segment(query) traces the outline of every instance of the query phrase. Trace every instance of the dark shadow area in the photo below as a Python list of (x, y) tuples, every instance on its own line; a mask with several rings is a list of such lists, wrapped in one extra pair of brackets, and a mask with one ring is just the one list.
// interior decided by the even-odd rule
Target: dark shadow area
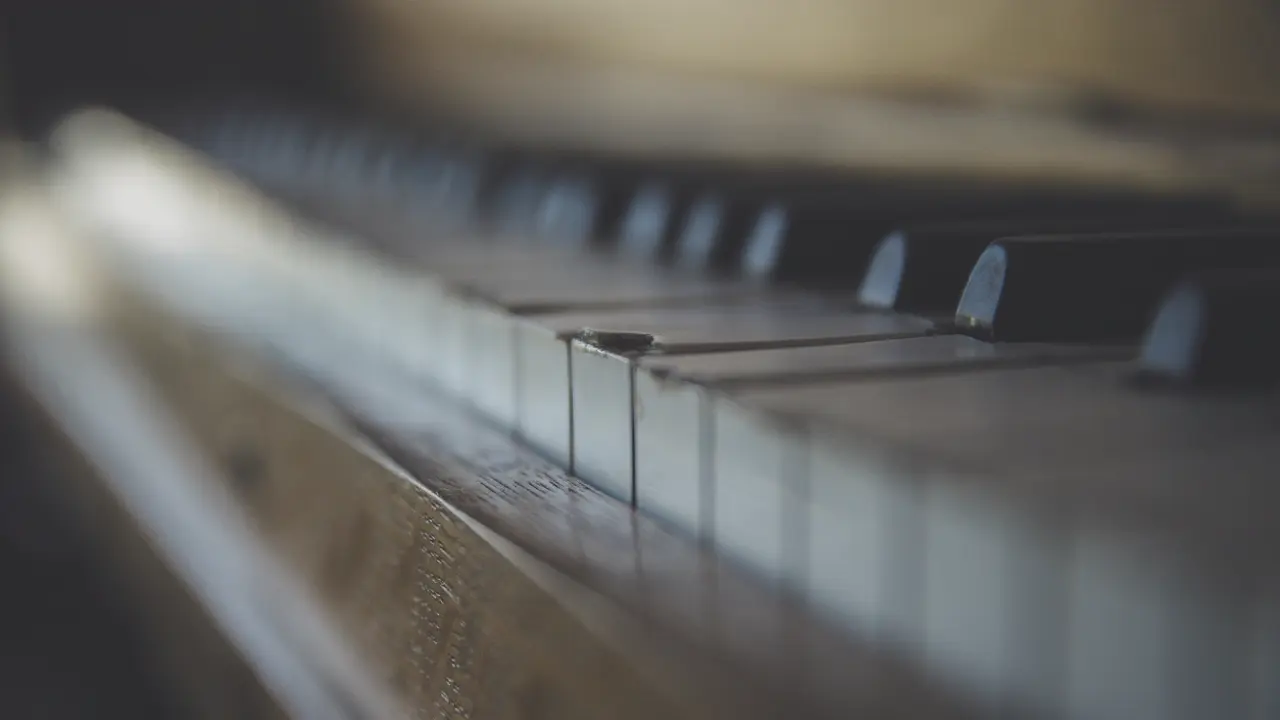
[(5, 459), (0, 477), (0, 632), (0, 717), (19, 719), (78, 720), (82, 718), (177, 718), (188, 717), (165, 685), (144, 646), (136, 618), (127, 611), (116, 587), (98, 563), (90, 537), (74, 522), (52, 492), (62, 479), (36, 424), (10, 387), (0, 382), (0, 449)]
[(65, 111), (87, 104), (105, 104), (134, 114), (205, 98), (263, 94), (304, 100), (333, 94), (342, 66), (336, 30), (341, 24), (338, 0), (9, 0), (0, 4), (0, 104), (20, 132), (34, 136)]

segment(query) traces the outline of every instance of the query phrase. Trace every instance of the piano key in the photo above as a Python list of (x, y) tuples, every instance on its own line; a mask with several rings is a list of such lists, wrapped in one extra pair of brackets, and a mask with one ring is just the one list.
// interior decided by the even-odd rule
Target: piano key
[[(645, 356), (613, 371), (613, 386), (633, 385), (634, 418), (606, 409), (604, 400), (617, 396), (619, 392), (599, 393), (603, 372), (589, 379), (596, 381), (595, 392), (579, 392), (577, 373), (585, 362), (593, 369), (604, 364), (606, 356), (585, 357), (586, 351), (574, 355), (575, 408), (585, 416), (610, 419), (575, 429), (575, 443), (604, 443), (603, 435), (635, 437), (634, 459), (627, 454), (614, 459), (614, 476), (634, 466), (637, 505), (642, 511), (702, 535), (709, 535), (714, 527), (717, 536), (734, 543), (774, 542), (781, 534), (780, 522), (736, 522), (731, 504), (706, 504), (711, 491), (690, 479), (702, 477), (698, 470), (708, 461), (698, 440), (707, 418), (693, 411), (715, 391), (765, 384), (789, 385), (827, 379), (874, 378), (986, 368), (1097, 361), (1127, 356), (1131, 351), (1124, 348), (1093, 348), (1027, 344), (1010, 346), (989, 344), (964, 335), (921, 336), (813, 347), (767, 348), (743, 351)], [(768, 577), (786, 579), (786, 564), (774, 553), (751, 553), (757, 568)], [(755, 475), (750, 459), (730, 453), (714, 462), (726, 471), (742, 467), (736, 484), (748, 484)], [(768, 486), (735, 492), (735, 497), (776, 506), (776, 490)], [(614, 478), (615, 486), (630, 481)]]
[[(525, 283), (527, 274), (516, 269), (514, 276), (501, 268), (520, 268), (526, 263), (555, 266), (570, 274), (595, 275), (603, 272), (617, 273), (619, 268), (607, 267), (585, 260), (558, 256), (542, 257), (542, 250), (516, 253), (523, 259), (516, 261), (504, 259), (509, 251), (503, 249), (497, 252), (490, 248), (467, 244), (452, 243), (414, 248), (428, 267), (464, 286), (471, 286), (480, 294), (502, 304), (516, 304), (526, 307), (545, 307), (576, 302), (580, 300), (563, 297), (563, 288), (574, 283), (560, 280), (547, 284), (547, 293), (542, 297), (526, 295), (520, 298), (511, 283)], [(687, 222), (684, 246), (691, 253), (686, 259), (699, 256), (691, 248), (704, 242), (715, 248), (715, 243), (710, 234), (717, 227), (725, 227), (715, 222), (716, 209), (725, 207), (714, 197), (709, 197), (702, 205), (703, 215)], [(712, 280), (696, 279), (693, 295), (698, 296), (706, 295)], [(441, 254), (457, 258), (459, 253), (470, 258), (466, 262), (471, 268), (463, 269), (453, 260), (441, 261)], [(746, 284), (739, 285), (731, 283), (729, 287), (716, 289), (712, 294), (747, 290)], [(614, 296), (628, 293), (605, 291), (596, 304), (610, 302)], [(500, 269), (491, 276), (486, 275), (490, 267)], [(859, 267), (863, 260), (855, 259), (850, 263)], [(675, 272), (671, 277), (678, 278), (683, 273)], [(846, 281), (846, 287), (851, 287), (853, 283)], [(658, 269), (650, 267), (650, 274)]]
[(597, 189), (589, 179), (580, 175), (563, 175), (549, 181), (544, 192), (536, 204), (531, 232), (536, 238), (568, 247), (585, 249), (595, 233), (596, 214), (599, 210), (598, 204), (601, 200)]
[(670, 183), (656, 180), (641, 185), (626, 211), (619, 230), (618, 241), (620, 253), (637, 260), (658, 262), (668, 259), (674, 247), (679, 230), (685, 222), (685, 214), (688, 210), (689, 199)]
[[(364, 141), (356, 134), (356, 147), (352, 147), (353, 130), (297, 114), (257, 112), (246, 115), (268, 125), (265, 129), (250, 133), (235, 147), (202, 147), (216, 158), (243, 155), (243, 159), (234, 163), (239, 172), (290, 203), (303, 203), (311, 214), (326, 208), (316, 198), (323, 197), (325, 203), (337, 203), (371, 212), (389, 208), (412, 214), (431, 213), (433, 224), (454, 224), (472, 209), (480, 161), (475, 152), (457, 144), (437, 142), (425, 146), (411, 139), (364, 127)], [(332, 172), (330, 158), (346, 155), (353, 161), (339, 173)], [(362, 153), (355, 151), (362, 144)]]
[(1165, 379), (1188, 386), (1224, 386), (1249, 387), (1274, 382), (1280, 374), (1280, 346), (1271, 323), (1280, 309), (1280, 272), (1268, 270), (1240, 270), (1203, 274), (1183, 281), (1166, 295), (1146, 336), (1140, 359), (1140, 372), (1145, 376)]
[(730, 268), (738, 258), (745, 242), (758, 220), (760, 207), (750, 199), (729, 197), (720, 193), (708, 193), (696, 200), (689, 209), (677, 242), (675, 264), (678, 269), (689, 272), (723, 272)]
[(238, 147), (228, 148), (231, 167), (236, 170), (262, 176), (268, 181), (278, 183), (301, 180), (304, 185), (315, 186), (321, 177), (312, 164), (324, 140), (320, 128), (279, 116), (256, 116), (245, 121), (243, 134), (238, 138)]
[(647, 166), (628, 165), (606, 165), (594, 168), (581, 176), (592, 185), (592, 192), (595, 197), (590, 229), (588, 235), (594, 247), (605, 252), (619, 252), (624, 233), (624, 224), (627, 220), (633, 204), (637, 202), (640, 192), (656, 172)]
[(368, 178), (372, 164), (371, 158), (377, 151), (376, 146), (382, 138), (369, 128), (350, 128), (340, 127), (335, 129), (332, 141), (327, 144), (327, 152), (320, 155), (320, 172), (337, 192), (356, 193), (358, 199), (366, 191), (364, 184)]
[(1162, 294), (1184, 273), (1198, 269), (1245, 267), (1274, 264), (1280, 260), (1280, 230), (1192, 230), (1183, 232), (1044, 236), (1000, 240), (984, 251), (974, 267), (957, 309), (956, 320), (961, 327), (996, 341), (1038, 341), (1061, 342), (1138, 341)]
[[(238, 168), (247, 167), (247, 161), (252, 155), (246, 150), (255, 149), (258, 138), (265, 136), (281, 135), (276, 139), (280, 141), (291, 139), (292, 133), (286, 133), (291, 129), (278, 119), (247, 112), (232, 112), (227, 113), (216, 126), (210, 138), (210, 144), (202, 149), (214, 154), (222, 164)], [(277, 141), (274, 146), (284, 149), (286, 144)]]
[(462, 150), (454, 152), (446, 152), (436, 159), (422, 158), (404, 171), (408, 178), (392, 198), (407, 216), (428, 219), (437, 232), (456, 230), (473, 221), (480, 205), (484, 162), (478, 153)]
[(861, 277), (874, 241), (882, 234), (882, 216), (869, 208), (869, 199), (852, 198), (833, 202), (800, 201), (768, 204), (759, 214), (741, 256), (741, 272), (746, 277), (762, 281), (821, 284), (829, 283), (846, 290), (854, 286)]
[[(668, 353), (715, 349), (828, 344), (852, 339), (919, 335), (930, 331), (931, 323), (918, 318), (861, 312), (800, 296), (763, 295), (716, 302), (698, 307), (601, 310), (537, 315), (516, 320), (495, 333), (515, 338), (516, 347), (509, 353), (488, 352), (475, 385), (475, 395), (483, 397), (485, 410), (512, 421), (524, 438), (549, 457), (563, 461), (577, 473), (626, 501), (631, 502), (630, 448), (618, 444), (630, 434), (612, 432), (613, 428), (630, 426), (629, 368), (626, 360), (569, 345), (586, 330), (596, 330), (596, 340), (619, 352), (639, 348)], [(521, 378), (513, 395), (495, 376)], [(570, 428), (571, 417), (592, 417), (591, 424)], [(493, 316), (486, 320), (500, 327), (504, 318)], [(502, 362), (505, 356), (517, 366), (513, 369)]]
[[(961, 671), (986, 682), (1003, 670), (993, 649), (1013, 644), (1000, 623), (1020, 610), (1005, 603), (996, 581), (976, 563), (992, 562), (1005, 534), (1013, 532), (988, 503), (968, 502), (945, 495), (931, 502), (929, 488), (892, 464), (873, 442), (821, 442), (811, 448), (802, 424), (734, 409), (709, 394), (703, 398), (702, 433), (691, 436), (713, 444), (693, 452), (710, 474), (702, 495), (714, 499), (710, 532), (716, 547), (768, 576), (808, 589), (811, 601), (844, 617), (857, 631), (905, 649), (913, 656), (925, 654), (932, 641), (960, 645), (966, 653)], [(971, 637), (955, 638), (955, 625), (930, 623), (929, 593), (951, 599), (950, 616), (975, 633)], [(932, 522), (933, 535), (945, 538), (942, 558), (928, 552), (925, 524)], [(1034, 557), (1009, 557), (1006, 561), (1035, 566)], [(1028, 551), (1037, 547), (1028, 536), (1015, 546)], [(932, 507), (953, 508), (953, 517)], [(796, 547), (807, 548), (807, 557), (798, 557)], [(931, 571), (942, 575), (929, 583)], [(957, 557), (966, 564), (954, 566)]]
[[(437, 350), (431, 360), (446, 384), (459, 393), (471, 388), (488, 388), (489, 379), (512, 377), (504, 365), (512, 362), (515, 317), (510, 314), (544, 313), (556, 309), (696, 304), (720, 299), (759, 294), (760, 289), (729, 281), (715, 281), (693, 275), (669, 274), (654, 266), (617, 264), (552, 247), (493, 244), (437, 246), (417, 258), (450, 288), (436, 308)], [(488, 410), (500, 410), (510, 404), (506, 390), (493, 386), (478, 402)]]
[(417, 248), (412, 257), (425, 269), (470, 297), (480, 298), (516, 312), (530, 312), (571, 307), (606, 307), (642, 303), (659, 304), (760, 292), (760, 288), (727, 279), (709, 278), (693, 274), (663, 272), (662, 268), (637, 264), (624, 264), (555, 247), (515, 245), (478, 240), (474, 242), (441, 243), (431, 248)]
[[(1012, 704), (1081, 717), (1180, 717), (1239, 716), (1247, 693), (1234, 693), (1251, 651), (1236, 618), (1249, 617), (1250, 597), (1276, 580), (1274, 563), (1255, 552), (1276, 531), (1258, 501), (1275, 495), (1267, 468), (1274, 460), (1265, 407), (1247, 403), (1201, 405), (1124, 393), (1122, 364), (1074, 368), (1035, 368), (818, 384), (733, 387), (699, 397), (704, 419), (686, 422), (701, 427), (703, 473), (710, 472), (711, 488), (700, 491), (716, 503), (715, 543), (739, 557), (787, 558), (787, 548), (808, 546), (808, 566), (783, 565), (784, 571), (805, 573), (812, 599), (858, 627), (884, 634), (951, 678)], [(1204, 488), (1195, 479), (1227, 464), (1232, 477), (1215, 488)], [(758, 530), (725, 541), (723, 517)], [(764, 529), (770, 526), (808, 528), (808, 538), (785, 538)], [(806, 458), (779, 473), (777, 461), (803, 452)], [(807, 520), (778, 518), (785, 512), (806, 512)]]
[[(503, 309), (523, 314), (572, 309), (702, 303), (770, 294), (768, 286), (693, 272), (692, 268), (671, 272), (658, 266), (612, 261), (595, 256), (561, 252), (567, 248), (497, 243), (436, 243), (415, 248), (416, 258), (433, 272), (466, 292), (445, 298), (438, 309), (441, 351), (434, 358), (445, 383), (477, 394), (472, 398), (482, 410), (512, 421), (513, 342), (515, 329)], [(731, 224), (700, 226), (692, 220), (686, 238), (703, 233), (727, 232)], [(549, 450), (556, 457), (563, 457), (562, 444), (556, 440)], [(559, 437), (560, 424), (545, 443)], [(710, 200), (705, 207), (722, 207)]]
[(623, 164), (593, 167), (583, 161), (567, 160), (558, 164), (565, 166), (553, 171), (546, 191), (539, 202), (533, 232), (536, 239), (584, 251), (603, 244), (611, 244), (619, 239), (624, 215), (641, 185), (638, 177), (643, 170)]
[(517, 167), (499, 183), (487, 216), (492, 218), (493, 228), (497, 233), (515, 238), (528, 238), (534, 235), (539, 207), (548, 188), (549, 183), (546, 171), (535, 165)]
[(896, 231), (887, 236), (874, 250), (859, 291), (859, 302), (866, 306), (936, 315), (953, 310), (960, 297), (973, 264), (984, 249), (995, 238), (986, 232), (972, 233), (962, 231), (956, 232), (944, 227), (936, 230), (929, 229)]
[(674, 186), (681, 170), (673, 164), (616, 161), (608, 164), (592, 158), (557, 156), (536, 157), (522, 153), (509, 157), (499, 156), (501, 160), (488, 169), (489, 207), (501, 205), (503, 187), (537, 177), (543, 186), (533, 201), (533, 223), (522, 233), (526, 239), (571, 247), (585, 251), (599, 246), (613, 251), (623, 234), (626, 217), (639, 191), (648, 185)]
[[(732, 274), (757, 282), (794, 281), (817, 269), (808, 259), (829, 241), (837, 239), (853, 248), (854, 262), (859, 264), (866, 249), (853, 244), (842, 227), (854, 221), (876, 199), (865, 197), (870, 190), (862, 181), (846, 181), (834, 187), (815, 189), (807, 179), (781, 179), (767, 173), (759, 177), (738, 178), (734, 181), (719, 179), (725, 189), (702, 193), (691, 206), (677, 243), (675, 262), (678, 268), (691, 271)], [(884, 193), (884, 189), (876, 189), (875, 198)]]
[(1249, 699), (1249, 603), (1217, 596), (1180, 572), (1170, 559), (1111, 539), (1086, 536), (1078, 538), (1067, 581), (1069, 655), (1066, 668), (1065, 709), (1072, 717), (1110, 719), (1134, 717), (1191, 718), (1249, 716)]
[[(1117, 203), (1116, 199), (1104, 196), (1094, 197), (1084, 194), (1055, 196), (1051, 194), (1021, 191), (1010, 194), (1006, 187), (997, 192), (985, 188), (961, 192), (953, 188), (942, 187), (908, 188), (910, 200), (902, 201), (886, 210), (864, 200), (864, 208), (877, 208), (862, 224), (877, 227), (902, 214), (922, 214), (926, 217), (940, 213), (989, 213), (1001, 209), (1025, 209), (1029, 207), (1106, 207)], [(692, 267), (721, 266), (733, 255), (739, 241), (733, 232), (725, 236), (729, 241), (717, 244), (714, 233), (709, 233), (706, 229), (720, 226), (715, 217), (724, 207), (722, 202), (708, 201), (702, 205), (703, 211), (691, 223), (684, 257)], [(794, 253), (786, 248), (802, 248), (807, 244), (789, 245), (776, 243), (777, 232), (755, 232), (754, 252), (747, 253), (743, 267), (758, 274), (769, 274), (769, 258), (775, 258), (785, 267), (785, 259)], [(778, 213), (766, 213), (755, 226), (767, 229), (770, 218), (777, 219)], [(862, 250), (850, 250), (852, 264), (858, 267), (866, 260), (860, 256)], [(903, 191), (879, 188), (878, 192), (892, 198), (894, 194), (903, 195)], [(810, 266), (815, 269), (838, 264), (826, 262), (811, 262)], [(753, 191), (759, 192), (762, 186), (758, 182)], [(913, 204), (922, 206), (914, 209)]]
[[(915, 235), (946, 230), (958, 246), (944, 246), (940, 238), (926, 242), (939, 244), (936, 252), (961, 251), (987, 232), (986, 241), (1029, 232), (1142, 229), (1146, 230), (1169, 226), (1184, 227), (1191, 221), (1202, 224), (1212, 217), (1220, 223), (1227, 215), (1222, 205), (1208, 198), (1175, 204), (1136, 197), (1112, 197), (1075, 193), (1049, 193), (1005, 187), (963, 187), (923, 182), (896, 186), (868, 181), (864, 187), (854, 185), (835, 198), (816, 190), (765, 206), (743, 256), (742, 272), (748, 276), (787, 282), (799, 281), (845, 289), (863, 279), (877, 245), (891, 232), (909, 227)], [(949, 260), (967, 260), (970, 266), (977, 255), (965, 251)], [(945, 311), (952, 313), (959, 290)]]
[(1206, 201), (1202, 203), (1189, 202), (1150, 207), (1136, 204), (1132, 207), (1083, 209), (1074, 215), (1047, 214), (991, 220), (908, 226), (890, 232), (874, 249), (859, 291), (859, 301), (865, 305), (924, 315), (952, 315), (974, 264), (987, 245), (1001, 238), (1051, 233), (1110, 232), (1127, 229), (1151, 231), (1162, 228), (1183, 228), (1240, 221), (1214, 202)]
[[(433, 339), (437, 351), (430, 355), (430, 372), (455, 392), (474, 387), (473, 401), (483, 409), (501, 411), (503, 419), (509, 416), (511, 372), (506, 371), (510, 363), (510, 326), (499, 313), (503, 307), (547, 300), (546, 296), (519, 297), (522, 286), (532, 291), (561, 293), (567, 285), (580, 294), (567, 300), (590, 304), (614, 302), (630, 300), (669, 300), (673, 294), (694, 298), (717, 292), (700, 280), (687, 278), (675, 284), (652, 272), (623, 272), (621, 267), (558, 258), (545, 250), (513, 244), (478, 245), (433, 243), (415, 248), (431, 255), (430, 267), (453, 284), (460, 284), (461, 293), (442, 293), (430, 319), (421, 323), (436, 330)], [(476, 288), (464, 270), (472, 267), (489, 287), (502, 289), (506, 296), (486, 297), (484, 287)], [(551, 304), (566, 302), (564, 295), (552, 295)]]
[[(341, 124), (331, 121), (321, 120), (304, 126), (300, 134), (302, 139), (301, 144), (305, 151), (301, 157), (302, 163), (300, 169), (308, 182), (319, 188), (336, 188), (337, 182), (341, 180), (334, 163), (352, 140), (347, 130)], [(259, 148), (270, 143), (270, 138), (259, 136), (255, 141)]]
[[(511, 396), (511, 386), (507, 379), (515, 375), (500, 367), (500, 359), (507, 356), (506, 352), (481, 352), (482, 360), (477, 360), (476, 351), (453, 354), (453, 362), (443, 374), (449, 383), (464, 387), (474, 387), (480, 405), (491, 411), (498, 407), (506, 407), (510, 403), (503, 399), (502, 406), (493, 402), (493, 397), (504, 398)], [(486, 333), (503, 338), (502, 342), (507, 342), (508, 334), (506, 325), (501, 322), (489, 323), (495, 318), (467, 319), (467, 314), (465, 310), (460, 314), (453, 314), (446, 325), (455, 329), (451, 334)], [(502, 377), (502, 382), (488, 383), (483, 377)], [(467, 347), (497, 347), (498, 345), (489, 346), (482, 343), (471, 342)], [(499, 365), (492, 370), (487, 370), (489, 361), (493, 361)], [(508, 412), (503, 409), (503, 417)], [(526, 274), (521, 271), (521, 278)]]
[[(648, 297), (663, 298), (663, 289), (685, 288), (685, 294), (704, 296), (709, 280), (694, 273), (671, 273), (655, 265), (587, 252), (573, 243), (552, 243), (532, 232), (494, 237), (475, 232), (454, 232), (452, 237), (422, 237), (415, 219), (352, 211), (349, 223), (376, 237), (402, 257), (417, 264), (454, 285), (501, 304), (525, 306), (545, 306), (576, 302), (613, 303)], [(593, 297), (583, 297), (583, 285), (595, 284)], [(536, 207), (528, 220), (533, 225), (537, 216)], [(517, 184), (523, 183), (529, 176), (519, 175)]]
[(862, 278), (875, 245), (897, 224), (936, 217), (1000, 214), (1010, 208), (1037, 206), (1038, 200), (1012, 200), (1004, 196), (992, 196), (985, 188), (967, 189), (929, 183), (900, 186), (865, 182), (833, 194), (828, 190), (802, 192), (764, 204), (747, 237), (747, 244), (741, 254), (740, 272), (747, 277), (776, 282), (803, 282), (848, 290)]
[(736, 257), (747, 235), (756, 224), (761, 197), (793, 180), (778, 177), (776, 173), (750, 174), (718, 172), (712, 168), (670, 165), (652, 169), (652, 178), (637, 187), (619, 231), (619, 250), (627, 256), (649, 261), (670, 262), (678, 268), (695, 271), (735, 269)]
[(403, 261), (415, 264), (453, 286), (497, 303), (512, 306), (550, 306), (575, 302), (602, 304), (664, 298), (669, 291), (699, 298), (707, 293), (711, 281), (694, 275), (667, 272), (655, 265), (604, 257), (596, 253), (585, 253), (574, 247), (537, 241), (526, 233), (519, 236), (496, 237), (482, 232), (444, 229), (441, 236), (423, 235), (418, 219), (383, 212), (373, 213), (331, 206), (322, 212), (360, 230)]
[[(517, 429), (528, 429), (519, 420), (522, 407), (517, 402), (522, 389), (513, 385), (525, 359), (543, 372), (556, 366), (539, 395), (563, 386), (567, 394), (549, 399), (557, 416), (567, 397), (568, 367), (564, 335), (582, 329), (580, 322), (593, 320), (616, 327), (640, 330), (675, 329), (681, 321), (676, 306), (723, 305), (756, 302), (746, 307), (762, 308), (794, 301), (790, 297), (762, 295), (759, 290), (728, 282), (712, 282), (697, 277), (665, 275), (652, 268), (625, 268), (599, 263), (589, 265), (580, 257), (565, 256), (562, 263), (554, 262), (556, 256), (544, 250), (529, 260), (519, 255), (485, 253), (480, 265), (447, 265), (443, 275), (461, 283), (474, 278), (497, 295), (486, 298), (473, 292), (445, 293), (435, 309), (438, 319), (434, 365), (455, 391), (466, 393), (480, 409)], [(530, 441), (557, 459), (568, 458), (567, 424), (539, 422)], [(810, 328), (823, 320), (823, 316), (811, 319)]]

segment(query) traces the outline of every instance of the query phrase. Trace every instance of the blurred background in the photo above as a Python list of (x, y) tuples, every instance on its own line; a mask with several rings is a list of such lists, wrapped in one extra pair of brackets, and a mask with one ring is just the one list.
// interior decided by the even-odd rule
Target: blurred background
[(344, 55), (337, 48), (339, 23), (334, 0), (279, 0), (275, 2), (182, 0), (124, 0), (108, 3), (85, 0), (13, 0), (2, 7), (3, 108), (14, 128), (35, 135), (61, 114), (87, 104), (103, 104), (138, 113), (171, 107), (180, 100), (256, 93), (303, 98), (325, 97), (339, 88), (338, 73)]
[[(674, 177), (698, 161), (717, 165), (688, 173), (698, 183), (778, 185), (801, 199), (802, 183), (784, 174), (751, 177), (742, 168), (784, 164), (820, 187), (837, 177), (875, 184), (891, 172), (967, 190), (991, 179), (995, 196), (1027, 185), (1051, 195), (1093, 194), (1221, 205), (1254, 222), (1255, 203), (1270, 224), (1280, 203), (1280, 4), (1258, 0), (1057, 0), (390, 0), (7, 0), (0, 4), (0, 140), (41, 141), (66, 114), (87, 106), (107, 106), (165, 131), (195, 117), (217, 131), (223, 110), (255, 106), (301, 108), (299, 127), (322, 136), (332, 118), (359, 153), (361, 129), (391, 127), (431, 136), (448, 149), (459, 136), (515, 167), (526, 158), (595, 166), (638, 155)], [(154, 634), (150, 618), (123, 599), (122, 578), (106, 570), (83, 511), (48, 490), (58, 476), (84, 471), (68, 465), (59, 431), (41, 424), (21, 388), (0, 384), (0, 588), (0, 716), (19, 718), (267, 717), (261, 687), (242, 669), (222, 687), (240, 688), (211, 704), (169, 684), (164, 669), (171, 659), (143, 638)], [(265, 131), (263, 145), (245, 142), (246, 155), (287, 143)], [(212, 640), (189, 648), (192, 654), (227, 652)], [(192, 600), (176, 590), (175, 608)], [(168, 628), (186, 623), (177, 610)], [(485, 172), (511, 169), (496, 161)]]
[[(340, 53), (334, 51), (336, 21), (326, 0), (176, 0), (10, 0), (0, 4), (0, 141), (6, 132), (38, 140), (60, 116), (85, 105), (104, 105), (150, 117), (192, 100), (262, 95), (310, 100), (334, 97)], [(0, 715), (10, 718), (177, 718), (210, 716), (210, 709), (168, 682), (162, 659), (146, 641), (143, 625), (156, 621), (140, 615), (121, 583), (126, 580), (108, 568), (93, 541), (97, 531), (54, 490), (68, 473), (67, 460), (23, 394), (6, 380), (0, 388), (0, 578)], [(254, 680), (247, 676), (230, 680), (224, 687), (243, 688), (242, 697), (224, 697), (212, 716), (253, 717)], [(198, 644), (186, 646), (192, 655), (211, 652)]]

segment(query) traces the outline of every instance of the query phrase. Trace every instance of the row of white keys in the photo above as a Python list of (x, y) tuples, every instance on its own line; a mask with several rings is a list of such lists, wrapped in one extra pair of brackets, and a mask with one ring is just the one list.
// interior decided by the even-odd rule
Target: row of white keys
[(1147, 398), (1115, 382), (1119, 366), (1107, 365), (1016, 369), (772, 386), (744, 384), (720, 390), (668, 378), (637, 385), (637, 459), (641, 509), (646, 507), (645, 481), (666, 482), (676, 513), (699, 517), (710, 540), (727, 553), (805, 589), (809, 599), (859, 632), (894, 643), (1002, 711), (1035, 711), (1074, 719), (1262, 717), (1275, 701), (1274, 569), (1255, 543), (1276, 539), (1267, 510), (1274, 456), (1267, 422), (1256, 402), (1205, 409), (1184, 398)]
[[(787, 443), (783, 438), (763, 439), (742, 450), (719, 444), (713, 453), (705, 452), (698, 439), (705, 434), (718, 433), (703, 410), (720, 387), (780, 384), (831, 377), (875, 379), (889, 374), (1090, 360), (1128, 351), (1121, 349), (1077, 347), (1038, 344), (997, 346), (963, 336), (920, 332), (916, 337), (878, 338), (833, 345), (677, 355), (655, 355), (634, 361), (576, 344), (573, 353), (575, 376), (574, 398), (576, 413), (589, 418), (620, 418), (612, 424), (589, 422), (575, 440), (577, 444), (601, 443), (600, 435), (635, 435), (634, 453), (615, 461), (619, 468), (634, 469), (637, 505), (646, 512), (678, 523), (704, 537), (714, 534), (718, 542), (775, 580), (793, 579), (801, 564), (785, 556), (781, 543), (784, 521), (779, 510), (786, 496), (783, 487), (759, 479), (774, 477), (773, 470), (785, 461)], [(614, 387), (634, 386), (633, 397), (622, 396), (634, 410), (628, 418), (599, 400), (619, 396), (590, 393), (586, 383), (598, 383), (603, 371), (580, 378), (576, 373), (581, 364), (594, 367), (609, 364)], [(711, 467), (734, 478), (733, 486), (744, 491), (726, 494), (690, 481), (704, 476)], [(749, 426), (755, 421), (744, 416), (725, 419), (736, 426)]]
[[(574, 428), (571, 445), (575, 473), (627, 502), (638, 502), (633, 432), (618, 432), (632, 427), (633, 416), (648, 411), (637, 398), (633, 409), (634, 364), (637, 354), (657, 352), (656, 356), (678, 361), (682, 353), (804, 346), (813, 348), (895, 338), (924, 336), (936, 328), (930, 320), (906, 315), (860, 310), (855, 307), (797, 301), (793, 302), (760, 302), (664, 312), (628, 313), (611, 316), (567, 316), (564, 327), (592, 328), (594, 340), (569, 339), (565, 373), (571, 379), (569, 391)], [(565, 343), (565, 338), (527, 334), (523, 351), (559, 354), (548, 342)], [(639, 353), (628, 352), (628, 343), (640, 341)]]

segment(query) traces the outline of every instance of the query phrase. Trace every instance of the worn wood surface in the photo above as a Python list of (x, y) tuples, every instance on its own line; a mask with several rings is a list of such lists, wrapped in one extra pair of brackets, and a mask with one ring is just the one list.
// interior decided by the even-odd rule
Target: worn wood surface
[(469, 524), (431, 492), (377, 458), (376, 454), (283, 406), (269, 394), (217, 367), (218, 350), (174, 329), (141, 322), (125, 334), (147, 370), (197, 438), (223, 462), (240, 498), (256, 519), (263, 534), (293, 568), (299, 570), (369, 661), (417, 717), (535, 718), (770, 717), (770, 710), (743, 702), (757, 695), (750, 688), (730, 688), (721, 672), (704, 659), (649, 641), (632, 618), (599, 602), (533, 561)]

